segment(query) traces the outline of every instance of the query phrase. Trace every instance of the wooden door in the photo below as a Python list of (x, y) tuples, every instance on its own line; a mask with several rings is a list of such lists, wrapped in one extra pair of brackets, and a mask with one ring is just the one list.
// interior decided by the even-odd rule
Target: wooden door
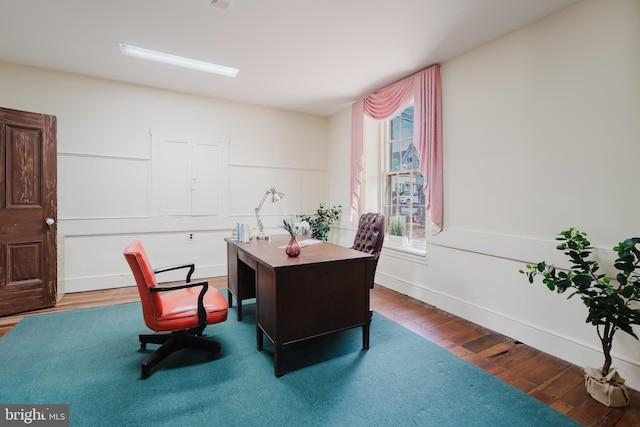
[(0, 108), (0, 316), (52, 306), (56, 304), (57, 276), (57, 249), (56, 227), (57, 199), (56, 148), (57, 119), (53, 116)]

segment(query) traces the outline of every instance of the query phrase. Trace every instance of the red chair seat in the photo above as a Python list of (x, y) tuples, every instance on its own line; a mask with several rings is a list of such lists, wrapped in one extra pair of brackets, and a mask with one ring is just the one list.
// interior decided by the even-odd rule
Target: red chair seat
[[(169, 331), (194, 328), (198, 326), (197, 303), (200, 288), (188, 288), (172, 292), (161, 292), (152, 296), (160, 299), (156, 305), (158, 311), (155, 317), (155, 331)], [(219, 323), (225, 321), (227, 317), (228, 309), (227, 302), (221, 293), (214, 289), (209, 289), (204, 298), (204, 305), (207, 315), (207, 324)]]

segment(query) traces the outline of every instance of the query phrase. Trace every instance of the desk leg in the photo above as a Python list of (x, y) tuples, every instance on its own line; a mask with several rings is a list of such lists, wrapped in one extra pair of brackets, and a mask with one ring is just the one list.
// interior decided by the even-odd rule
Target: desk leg
[(240, 321), (241, 321), (243, 317), (242, 312), (242, 299), (238, 298), (237, 301), (237, 320)]
[(369, 349), (369, 344), (370, 326), (370, 322), (369, 322), (362, 326), (363, 330), (363, 349)]
[(276, 344), (274, 342), (274, 362), (275, 376), (278, 377), (282, 376), (281, 363), (281, 355), (282, 345)]
[(256, 325), (256, 338), (257, 350), (259, 351), (263, 350), (263, 332), (260, 327)]
[[(237, 300), (237, 321), (241, 321), (243, 317), (242, 314), (242, 299), (240, 298), (236, 298)], [(228, 307), (231, 308), (233, 307), (233, 294), (229, 288), (228, 290)]]
[[(275, 376), (278, 377), (282, 376), (281, 363), (281, 357), (282, 345), (280, 344), (274, 343), (274, 362)], [(262, 330), (259, 326), (256, 326), (256, 338), (257, 350), (259, 351), (263, 350), (263, 342), (264, 334)]]

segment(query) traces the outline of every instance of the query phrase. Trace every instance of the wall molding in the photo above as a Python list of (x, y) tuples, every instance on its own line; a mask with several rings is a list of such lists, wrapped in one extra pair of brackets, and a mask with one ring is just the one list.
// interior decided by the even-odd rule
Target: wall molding
[(57, 154), (60, 157), (68, 157), (91, 158), (109, 159), (118, 160), (124, 160), (145, 161), (149, 161), (152, 159), (149, 157), (129, 156), (113, 155), (94, 154), (84, 153), (76, 153), (70, 152), (58, 151)]
[[(532, 237), (498, 234), (466, 229), (447, 228), (440, 233), (427, 239), (427, 256), (429, 252), (429, 245), (475, 253), (480, 255), (489, 256), (525, 263), (530, 263), (544, 260), (561, 268), (569, 268), (570, 265), (566, 256), (555, 248), (558, 243), (553, 236), (547, 239), (541, 239)], [(593, 245), (593, 256), (598, 260), (604, 273), (614, 273), (607, 270), (607, 265), (612, 265), (616, 255), (612, 249)]]
[[(136, 284), (133, 274), (128, 273), (126, 274), (116, 274), (100, 276), (92, 276), (68, 278), (64, 280), (62, 285), (67, 293), (72, 293), (89, 291), (93, 291), (97, 289), (114, 289), (135, 286)], [(192, 277), (192, 280), (197, 280), (215, 277), (227, 276), (227, 268), (226, 264), (215, 264), (206, 266), (198, 265), (196, 269), (196, 276)], [(162, 282), (184, 280), (184, 278), (166, 276)]]
[(286, 166), (272, 165), (260, 164), (238, 163), (229, 163), (228, 165), (229, 167), (240, 168), (260, 169), (277, 170), (307, 171), (318, 172), (327, 172), (327, 168), (298, 167), (292, 166)]
[(75, 155), (58, 155), (58, 219), (104, 217), (147, 217), (151, 214), (150, 197), (150, 173), (151, 163), (149, 159), (121, 156), (110, 156), (75, 154)]

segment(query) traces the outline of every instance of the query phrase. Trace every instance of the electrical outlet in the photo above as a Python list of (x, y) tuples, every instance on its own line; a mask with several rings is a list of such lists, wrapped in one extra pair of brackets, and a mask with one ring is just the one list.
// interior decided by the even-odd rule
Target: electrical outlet
[(190, 233), (188, 237), (189, 240), (193, 240), (193, 233)]

